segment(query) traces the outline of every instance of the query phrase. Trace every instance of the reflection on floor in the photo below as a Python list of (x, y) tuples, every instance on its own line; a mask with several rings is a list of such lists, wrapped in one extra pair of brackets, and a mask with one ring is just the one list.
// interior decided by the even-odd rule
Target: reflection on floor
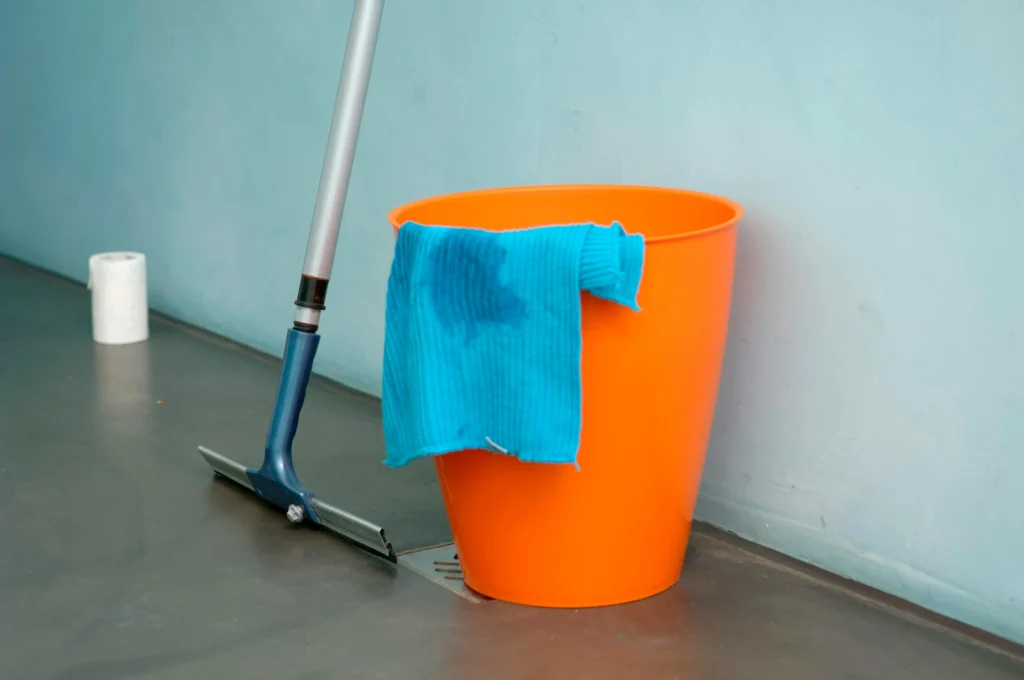
[[(107, 349), (91, 343), (88, 298), (83, 288), (0, 258), (0, 573), (0, 677), (69, 679), (263, 677), (300, 678), (818, 678), (1024, 678), (1018, 647), (980, 644), (817, 575), (711, 531), (695, 534), (681, 582), (662, 596), (625, 606), (591, 610), (543, 610), (465, 599), (403, 565), (389, 564), (325, 533), (294, 525), (232, 484), (215, 481), (195, 449), (200, 442), (249, 464), (259, 461), (277, 374), (275, 362), (170, 322), (155, 320), (148, 344)], [(298, 471), (325, 500), (385, 526), (399, 550), (442, 544), (451, 540), (431, 467), (423, 462), (398, 471), (383, 468), (378, 403), (315, 379), (296, 444)]]

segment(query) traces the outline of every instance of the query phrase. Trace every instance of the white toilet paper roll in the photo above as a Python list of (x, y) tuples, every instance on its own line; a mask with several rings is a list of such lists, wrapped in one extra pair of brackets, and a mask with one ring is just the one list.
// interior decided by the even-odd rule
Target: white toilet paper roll
[(92, 316), (94, 341), (103, 344), (115, 345), (139, 342), (148, 339), (148, 305), (146, 275), (146, 260), (144, 254), (131, 252), (112, 252), (93, 255), (89, 260), (89, 287), (92, 293)]

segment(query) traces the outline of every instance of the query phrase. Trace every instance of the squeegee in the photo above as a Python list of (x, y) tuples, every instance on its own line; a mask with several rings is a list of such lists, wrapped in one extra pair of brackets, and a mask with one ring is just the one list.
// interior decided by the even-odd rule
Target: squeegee
[(383, 0), (356, 0), (354, 7), (298, 292), (294, 324), (287, 334), (280, 380), (266, 442), (263, 463), (258, 469), (246, 467), (201, 445), (198, 450), (216, 473), (254, 492), (264, 501), (285, 511), (289, 520), (296, 523), (307, 522), (322, 526), (393, 561), (395, 555), (382, 527), (321, 501), (301, 483), (293, 467), (292, 446), (320, 338), (317, 332), (332, 268), (383, 8)]

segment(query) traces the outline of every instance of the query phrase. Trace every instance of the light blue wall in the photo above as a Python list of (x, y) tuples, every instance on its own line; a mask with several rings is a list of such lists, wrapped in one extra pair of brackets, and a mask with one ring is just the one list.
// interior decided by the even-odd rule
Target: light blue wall
[[(445, 191), (520, 183), (600, 181), (674, 185), (722, 193), (745, 204), (731, 340), (698, 514), (752, 539), (1024, 643), (1024, 398), (1024, 236), (1024, 5), (1014, 0), (835, 0), (437, 1), (389, 0), (342, 237), (318, 370), (364, 390), (379, 391), (384, 292), (392, 242), (383, 215), (397, 203)], [(106, 249), (139, 249), (149, 255), (153, 306), (272, 353), (282, 348), (314, 196), (351, 4), (326, 0), (55, 0), (34, 3), (0, 0), (0, 250), (84, 280), (87, 255)]]

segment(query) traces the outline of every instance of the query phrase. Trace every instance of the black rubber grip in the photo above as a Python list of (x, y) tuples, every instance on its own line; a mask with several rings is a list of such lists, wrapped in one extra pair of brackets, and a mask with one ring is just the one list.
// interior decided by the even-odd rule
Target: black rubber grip
[(325, 309), (325, 299), (329, 280), (315, 278), (303, 275), (300, 280), (298, 295), (294, 305), (298, 306), (321, 311)]

